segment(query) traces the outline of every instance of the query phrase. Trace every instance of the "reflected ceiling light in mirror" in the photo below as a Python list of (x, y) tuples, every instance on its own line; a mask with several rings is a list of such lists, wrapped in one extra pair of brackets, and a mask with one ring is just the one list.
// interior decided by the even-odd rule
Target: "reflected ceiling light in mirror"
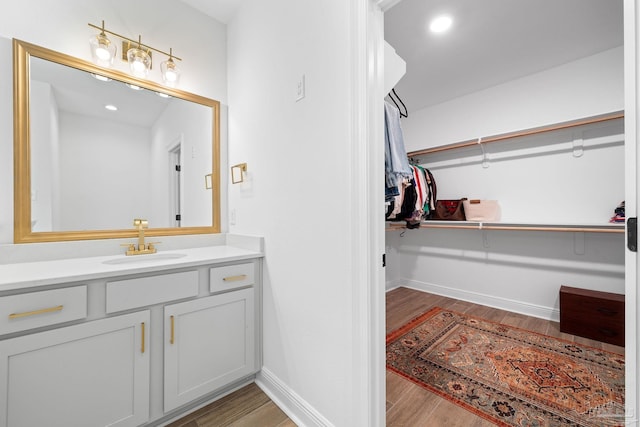
[(157, 95), (163, 98), (169, 98), (171, 97), (167, 94), (160, 92), (156, 92)]
[(163, 81), (167, 86), (174, 87), (176, 86), (179, 80), (180, 76), (180, 70), (177, 66), (173, 60), (172, 49), (170, 49), (169, 59), (161, 63), (161, 72)]
[(117, 111), (118, 109), (115, 105), (109, 104), (107, 106), (106, 104), (104, 108), (110, 111)]
[(92, 58), (95, 63), (101, 66), (107, 67), (111, 67), (116, 54), (117, 47), (106, 35), (104, 27), (104, 21), (102, 21), (102, 25), (100, 33), (91, 37), (89, 40)]
[(143, 49), (141, 42), (141, 36), (139, 36), (138, 45), (137, 47), (131, 47), (127, 52), (127, 58), (131, 72), (134, 76), (139, 77), (146, 78), (151, 68), (151, 57), (148, 49)]
[(126, 86), (133, 90), (138, 91), (143, 90), (143, 88), (139, 86), (133, 84), (127, 83), (125, 83)]
[(429, 26), (429, 30), (434, 33), (443, 33), (450, 29), (453, 23), (453, 19), (448, 15), (441, 15), (436, 17), (430, 22)]
[(107, 82), (111, 81), (112, 79), (108, 77), (96, 74), (90, 74), (97, 80)]

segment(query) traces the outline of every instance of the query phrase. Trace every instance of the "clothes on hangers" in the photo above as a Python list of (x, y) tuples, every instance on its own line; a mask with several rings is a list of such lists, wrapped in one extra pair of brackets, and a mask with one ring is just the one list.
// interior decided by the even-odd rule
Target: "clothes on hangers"
[(399, 194), (398, 185), (403, 179), (412, 177), (412, 170), (410, 169), (405, 148), (401, 125), (400, 124), (400, 113), (398, 109), (387, 101), (384, 101), (385, 109), (384, 113), (385, 123), (385, 181), (386, 185), (385, 190), (385, 200), (388, 201)]
[(386, 203), (386, 212), (385, 219), (388, 221), (407, 221), (407, 228), (419, 228), (421, 221), (427, 219), (429, 215), (435, 208), (435, 202), (437, 199), (437, 188), (435, 179), (429, 170), (419, 165), (410, 167), (412, 174), (411, 178), (406, 178), (398, 184), (397, 189), (398, 195)]

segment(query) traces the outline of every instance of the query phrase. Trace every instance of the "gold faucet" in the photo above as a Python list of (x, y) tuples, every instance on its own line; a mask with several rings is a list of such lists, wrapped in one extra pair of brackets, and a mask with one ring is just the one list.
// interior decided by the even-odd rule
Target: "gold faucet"
[(145, 245), (144, 234), (144, 229), (148, 228), (148, 221), (145, 219), (140, 219), (136, 218), (133, 223), (134, 227), (136, 227), (138, 231), (138, 245), (133, 244), (126, 244), (122, 246), (128, 246), (128, 250), (126, 251), (126, 255), (132, 255), (151, 254), (156, 253), (156, 249), (154, 245), (160, 242), (151, 242)]

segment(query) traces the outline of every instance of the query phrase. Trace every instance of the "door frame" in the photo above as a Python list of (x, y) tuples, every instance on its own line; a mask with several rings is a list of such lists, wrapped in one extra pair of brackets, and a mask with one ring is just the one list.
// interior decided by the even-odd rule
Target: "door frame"
[[(637, 205), (638, 193), (637, 176), (638, 162), (637, 103), (639, 98), (638, 69), (638, 47), (640, 43), (638, 32), (640, 20), (639, 9), (635, 0), (624, 0), (624, 63), (625, 125), (625, 214), (627, 218), (637, 217)], [(625, 401), (626, 423), (631, 426), (639, 426), (638, 414), (640, 390), (638, 379), (638, 369), (640, 362), (638, 347), (638, 332), (639, 328), (638, 309), (638, 258), (637, 253), (625, 248), (625, 387)]]

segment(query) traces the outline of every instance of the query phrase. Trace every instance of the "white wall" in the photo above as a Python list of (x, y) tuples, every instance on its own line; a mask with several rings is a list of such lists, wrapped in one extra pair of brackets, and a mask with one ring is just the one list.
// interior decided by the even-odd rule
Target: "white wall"
[(402, 123), (406, 150), (410, 152), (420, 149), (546, 125), (624, 109), (623, 48), (619, 47), (595, 55), (493, 87), (428, 108), (413, 112)]
[(169, 189), (169, 148), (179, 142), (181, 151), (181, 209), (182, 219), (181, 226), (210, 226), (212, 219), (211, 191), (205, 188), (205, 175), (212, 173), (212, 154), (211, 131), (213, 127), (211, 109), (194, 103), (179, 102), (169, 104), (152, 128), (151, 166), (152, 208), (149, 219), (157, 227), (167, 227), (174, 223), (168, 220), (178, 212), (168, 212), (170, 190)]
[[(87, 41), (95, 32), (87, 23), (99, 25), (103, 19), (108, 29), (135, 39), (140, 33), (143, 42), (162, 50), (173, 48), (174, 53), (183, 59), (180, 65), (182, 73), (179, 89), (227, 103), (226, 26), (177, 0), (138, 0), (134, 2), (122, 0), (103, 1), (93, 0), (66, 0), (62, 2), (53, 2), (46, 0), (29, 0), (3, 5), (3, 11), (0, 15), (0, 57), (6, 59), (0, 63), (0, 244), (13, 242), (13, 119), (12, 94), (12, 57), (11, 38), (15, 38), (87, 60), (91, 60)], [(158, 64), (163, 55), (157, 54), (149, 80), (161, 83)], [(116, 63), (115, 68), (126, 71), (125, 63)], [(222, 170), (226, 170), (226, 157), (222, 157)], [(223, 188), (222, 204), (226, 202), (226, 194)]]
[(152, 185), (149, 162), (151, 143), (150, 130), (144, 127), (102, 120), (84, 115), (75, 114), (61, 111), (59, 115), (60, 119), (60, 217), (59, 226), (61, 231), (80, 230), (126, 229), (133, 227), (133, 218), (148, 218), (151, 210), (151, 197)]
[(12, 57), (12, 49), (10, 40), (0, 37), (0, 57), (5, 58), (5, 61), (0, 61), (0, 243), (7, 243), (13, 241), (13, 114), (12, 61), (8, 60)]
[[(387, 288), (403, 285), (551, 319), (558, 319), (558, 289), (562, 285), (624, 293), (624, 234), (451, 230), (424, 229), (387, 233)], [(422, 164), (433, 172), (437, 182), (439, 199), (468, 197), (499, 200), (502, 210), (502, 220), (506, 222), (542, 224), (606, 224), (618, 203), (624, 199), (624, 143), (622, 122), (596, 126), (578, 135), (572, 130), (532, 137), (523, 140), (485, 145), (489, 168), (482, 168), (480, 149), (475, 147), (421, 158)], [(406, 149), (410, 151), (622, 110), (624, 105), (622, 48), (617, 48), (410, 114), (402, 123)], [(580, 157), (573, 157), (573, 142), (575, 138), (584, 140), (584, 151)]]
[(43, 125), (32, 127), (30, 136), (32, 148), (31, 152), (31, 162), (33, 166), (31, 172), (31, 182), (32, 200), (31, 207), (32, 229), (36, 231), (52, 231), (54, 217), (58, 217), (58, 211), (54, 216), (54, 208), (60, 205), (54, 201), (58, 194), (58, 182), (56, 173), (58, 160), (58, 109), (54, 95), (49, 84), (33, 81), (30, 89), (31, 107), (31, 123), (39, 123)]
[[(229, 164), (248, 163), (247, 182), (229, 187), (229, 205), (236, 222), (229, 227), (233, 233), (259, 234), (265, 236), (266, 252), (264, 276), (264, 369), (260, 379), (272, 388), (283, 390), (288, 397), (316, 410), (307, 415), (299, 407), (289, 406), (306, 425), (356, 426), (354, 397), (365, 390), (354, 390), (353, 359), (356, 344), (351, 335), (353, 302), (349, 259), (350, 237), (349, 188), (350, 152), (350, 2), (343, 0), (329, 0), (318, 2), (248, 0), (238, 15), (229, 25)], [(303, 74), (306, 82), (306, 97), (296, 103), (297, 83)]]

